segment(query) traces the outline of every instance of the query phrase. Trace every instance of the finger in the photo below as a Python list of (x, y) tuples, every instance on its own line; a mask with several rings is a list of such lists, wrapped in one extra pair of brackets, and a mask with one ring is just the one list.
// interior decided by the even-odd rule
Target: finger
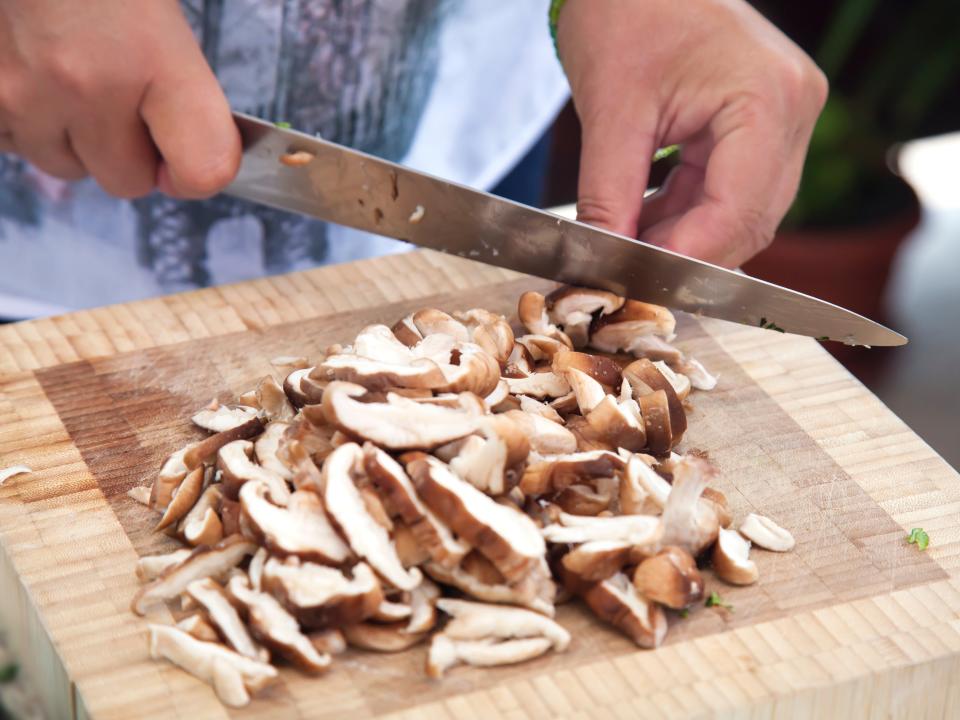
[[(77, 154), (91, 175), (106, 192), (117, 197), (126, 198), (141, 197), (151, 192), (155, 186), (157, 170), (157, 151), (142, 120), (135, 111), (121, 114), (116, 112), (98, 113), (80, 118), (71, 126), (70, 135)], [(120, 107), (136, 108), (136, 102), (131, 102)]]
[(227, 99), (185, 25), (187, 36), (181, 43), (180, 55), (172, 53), (176, 60), (164, 66), (150, 85), (141, 105), (141, 114), (162, 157), (158, 180), (162, 187), (181, 197), (194, 198), (210, 197), (232, 181), (239, 167), (241, 148), (240, 136), (232, 117)]
[(618, 108), (583, 118), (581, 161), (578, 188), (578, 220), (635, 238), (655, 145), (656, 118), (653, 109), (647, 117), (629, 117), (625, 111)]
[(64, 180), (78, 180), (86, 177), (87, 173), (83, 163), (75, 153), (66, 129), (52, 121), (48, 122), (39, 119), (33, 123), (20, 123), (12, 125), (10, 134), (12, 146), (11, 150), (45, 173)]
[(670, 171), (663, 184), (655, 193), (645, 198), (638, 226), (638, 232), (641, 239), (650, 242), (649, 229), (659, 225), (666, 219), (679, 214), (698, 203), (703, 193), (704, 169), (685, 161)]

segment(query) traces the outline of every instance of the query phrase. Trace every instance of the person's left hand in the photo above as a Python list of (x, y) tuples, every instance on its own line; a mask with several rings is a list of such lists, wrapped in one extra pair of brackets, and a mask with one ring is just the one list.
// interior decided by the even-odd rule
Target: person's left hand
[[(559, 15), (558, 50), (571, 85), (575, 105), (584, 130), (578, 198), (578, 219), (725, 266), (737, 266), (767, 246), (796, 193), (809, 139), (827, 93), (827, 82), (812, 60), (744, 0), (567, 0)], [(644, 201), (652, 155), (657, 147), (682, 143), (681, 162), (658, 193)]]

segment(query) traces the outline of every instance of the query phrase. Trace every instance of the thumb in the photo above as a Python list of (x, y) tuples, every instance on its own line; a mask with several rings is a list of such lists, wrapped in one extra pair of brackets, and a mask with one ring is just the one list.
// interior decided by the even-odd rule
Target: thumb
[(605, 112), (582, 114), (582, 145), (578, 189), (578, 220), (630, 237), (637, 237), (639, 218), (647, 185), (655, 142), (655, 117), (648, 120), (629, 117), (622, 107)]

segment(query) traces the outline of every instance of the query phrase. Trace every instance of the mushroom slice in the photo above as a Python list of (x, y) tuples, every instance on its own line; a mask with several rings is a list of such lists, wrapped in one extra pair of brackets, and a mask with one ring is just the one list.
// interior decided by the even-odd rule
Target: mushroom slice
[(342, 626), (341, 630), (348, 644), (355, 647), (376, 652), (390, 653), (403, 651), (419, 643), (426, 637), (426, 633), (412, 633), (407, 631), (407, 622), (397, 622), (386, 624), (368, 622)]
[(560, 353), (570, 351), (570, 345), (556, 338), (537, 334), (528, 334), (517, 338), (516, 342), (523, 346), (527, 351), (530, 359), (534, 365), (552, 363), (554, 357)]
[(357, 555), (363, 558), (384, 578), (397, 588), (408, 591), (417, 586), (423, 577), (416, 569), (406, 570), (401, 563), (388, 533), (369, 513), (356, 484), (357, 480), (365, 476), (363, 469), (363, 450), (356, 443), (348, 443), (337, 448), (326, 460), (323, 468), (324, 502), (327, 511), (340, 529)]
[(412, 314), (412, 322), (423, 337), (438, 333), (452, 336), (457, 342), (469, 342), (470, 334), (465, 325), (448, 314), (440, 310), (432, 308), (424, 308)]
[(500, 379), (493, 391), (484, 397), (483, 401), (488, 410), (495, 411), (506, 401), (510, 398), (509, 386), (506, 380)]
[(620, 309), (624, 304), (624, 298), (603, 290), (566, 286), (551, 292), (546, 299), (550, 318), (562, 327), (573, 343), (574, 347), (582, 347), (587, 344), (589, 337), (589, 330), (594, 314), (607, 315)]
[(307, 637), (302, 633), (296, 619), (271, 595), (251, 589), (246, 579), (241, 576), (235, 576), (229, 582), (228, 589), (230, 596), (244, 608), (252, 634), (266, 646), (289, 660), (299, 668), (311, 674), (319, 674), (329, 669), (331, 662), (331, 655), (319, 652)]
[(562, 416), (551, 406), (534, 398), (522, 395), (518, 396), (520, 408), (518, 409), (524, 413), (540, 417), (561, 425), (564, 423)]
[(566, 350), (553, 356), (551, 366), (553, 371), (559, 374), (563, 374), (571, 370), (577, 370), (586, 374), (596, 381), (605, 386), (616, 387), (621, 384), (622, 376), (620, 365), (613, 360), (605, 356)]
[(217, 467), (222, 474), (224, 492), (227, 497), (236, 500), (239, 496), (241, 487), (246, 483), (252, 481), (261, 483), (267, 487), (270, 501), (279, 506), (286, 506), (290, 498), (290, 489), (283, 478), (259, 466), (250, 459), (254, 449), (254, 444), (246, 440), (239, 440), (227, 444), (218, 451), (217, 460)]
[(604, 580), (614, 575), (630, 562), (632, 546), (629, 542), (616, 540), (597, 540), (581, 544), (563, 556), (561, 563), (566, 571), (576, 577), (578, 581), (590, 583)]
[(626, 466), (621, 478), (619, 499), (621, 514), (640, 514), (644, 515), (659, 514), (665, 506), (671, 490), (670, 484), (651, 467), (652, 457), (624, 451), (620, 456), (626, 458)]
[(508, 358), (502, 374), (504, 378), (520, 378), (525, 377), (533, 373), (535, 368), (536, 362), (531, 353), (518, 338)]
[[(503, 414), (514, 422), (515, 426), (526, 436), (531, 450), (543, 455), (563, 455), (577, 452), (577, 441), (574, 434), (558, 423), (540, 415), (520, 410), (510, 410)], [(537, 401), (520, 396), (531, 402)], [(549, 406), (543, 405), (544, 408), (550, 409)]]
[(541, 531), (544, 538), (551, 543), (583, 543), (599, 540), (622, 541), (634, 546), (634, 552), (643, 552), (655, 549), (661, 540), (663, 531), (659, 518), (639, 515), (596, 517), (571, 515), (566, 513), (561, 513), (559, 523), (545, 526)]
[(308, 490), (299, 490), (292, 493), (287, 508), (280, 508), (267, 500), (268, 488), (260, 482), (248, 482), (241, 487), (240, 496), (242, 516), (254, 535), (264, 543), (270, 552), (282, 556), (295, 555), (302, 558), (332, 564), (344, 563), (350, 556), (350, 549), (331, 525), (319, 496)]
[(585, 416), (597, 406), (606, 396), (606, 391), (603, 386), (588, 374), (575, 368), (569, 368), (564, 372), (564, 376), (575, 394), (580, 412)]
[(271, 358), (270, 365), (281, 371), (289, 371), (308, 368), (310, 363), (306, 356), (290, 356), (284, 355)]
[(330, 373), (333, 379), (358, 384), (370, 390), (383, 390), (394, 387), (427, 389), (442, 388), (447, 385), (447, 381), (440, 367), (432, 360), (424, 358), (413, 358), (412, 354), (404, 363), (393, 363), (352, 354), (329, 356), (320, 367)]
[(554, 616), (555, 610), (552, 602), (538, 595), (536, 584), (524, 582), (517, 585), (507, 585), (501, 574), (498, 581), (489, 582), (463, 567), (446, 568), (432, 562), (424, 565), (424, 570), (436, 581), (453, 587), (478, 600), (490, 603), (524, 606), (549, 617)]
[(527, 376), (518, 378), (506, 378), (510, 392), (514, 394), (530, 395), (539, 398), (549, 397), (556, 398), (565, 395), (571, 391), (569, 383), (563, 376), (550, 371), (544, 372), (535, 372)]
[(215, 408), (206, 408), (196, 413), (191, 417), (191, 421), (197, 426), (214, 433), (222, 432), (239, 426), (248, 421), (257, 415), (257, 410), (246, 406), (219, 406)]
[(329, 629), (311, 632), (308, 636), (315, 649), (322, 654), (336, 655), (344, 652), (347, 648), (346, 640), (340, 630), (334, 629)]
[(127, 491), (126, 495), (130, 498), (139, 503), (148, 507), (150, 506), (150, 496), (152, 490), (150, 486), (135, 486)]
[(663, 360), (657, 360), (652, 363), (656, 368), (670, 384), (680, 401), (683, 401), (688, 396), (692, 386), (689, 378), (681, 373), (674, 372)]
[(453, 639), (460, 640), (478, 640), (486, 638), (511, 639), (534, 637), (542, 637), (548, 639), (555, 650), (561, 653), (568, 648), (571, 639), (569, 632), (552, 619), (527, 609), (441, 597), (436, 603), (437, 607), (452, 618), (444, 628), (444, 634)]
[(546, 551), (545, 543), (533, 521), (521, 512), (510, 506), (500, 504), (458, 477), (444, 464), (432, 457), (425, 456), (410, 462), (408, 469), (416, 487), (425, 504), (438, 515), (447, 519), (452, 530), (477, 549), (491, 561), (509, 582), (519, 581), (540, 562)]
[(221, 448), (230, 443), (239, 440), (248, 440), (260, 434), (265, 426), (259, 417), (254, 417), (242, 424), (228, 430), (214, 434), (189, 448), (183, 456), (183, 464), (191, 470), (215, 458)]
[(184, 461), (187, 452), (194, 448), (199, 443), (192, 443), (170, 455), (164, 462), (159, 473), (152, 486), (149, 502), (150, 506), (158, 510), (164, 510), (170, 502), (176, 489), (188, 474), (189, 470)]
[(208, 617), (228, 644), (237, 652), (246, 657), (263, 662), (270, 662), (269, 653), (253, 640), (226, 592), (220, 585), (209, 578), (192, 581), (185, 589), (189, 596), (205, 610)]
[(262, 580), (263, 570), (267, 561), (269, 558), (269, 554), (266, 549), (261, 547), (251, 558), (247, 573), (250, 583), (252, 589), (258, 591), (262, 590)]
[(282, 387), (273, 376), (269, 375), (263, 378), (256, 389), (258, 404), (263, 414), (270, 420), (290, 420), (295, 416), (296, 411), (287, 396)]
[(180, 564), (188, 558), (191, 554), (191, 550), (185, 548), (166, 554), (149, 556), (145, 556), (139, 559), (137, 563), (136, 573), (138, 578), (144, 582), (151, 581), (163, 574), (167, 570)]
[(458, 343), (455, 348), (456, 364), (441, 365), (440, 369), (444, 377), (444, 383), (435, 389), (450, 393), (469, 392), (484, 397), (494, 390), (500, 382), (500, 366), (497, 360), (478, 345), (471, 343)]
[(314, 369), (313, 367), (306, 367), (296, 369), (289, 373), (285, 378), (282, 385), (283, 390), (291, 404), (297, 409), (309, 403), (312, 395), (311, 388), (304, 388), (304, 380), (309, 383), (310, 375)]
[(368, 393), (363, 387), (347, 383), (332, 382), (324, 392), (323, 411), (328, 421), (347, 434), (368, 440), (389, 449), (429, 449), (463, 437), (477, 431), (477, 416), (483, 413), (482, 402), (479, 409), (465, 400), (461, 401), (461, 407), (456, 409), (420, 403), (390, 394), (387, 402), (363, 402), (361, 398)]
[(422, 582), (410, 592), (410, 615), (405, 629), (406, 633), (415, 634), (429, 632), (437, 623), (436, 602), (440, 596), (440, 588), (425, 577)]
[(595, 516), (602, 512), (609, 510), (615, 492), (616, 480), (612, 478), (601, 479), (612, 481), (601, 488), (597, 488), (584, 484), (574, 484), (566, 488), (556, 497), (555, 502), (564, 512), (575, 515), (582, 515)]
[(251, 693), (256, 693), (278, 678), (278, 671), (269, 664), (249, 659), (216, 643), (203, 642), (176, 628), (150, 624), (150, 653), (152, 658), (164, 658), (179, 666), (199, 679), (212, 685), (221, 701), (230, 707), (242, 707), (249, 703)]
[(661, 389), (640, 398), (638, 402), (644, 422), (647, 440), (647, 447), (652, 454), (663, 455), (667, 454), (676, 442), (673, 436), (670, 415), (670, 409), (666, 392)]
[(397, 622), (408, 619), (412, 613), (412, 609), (410, 605), (385, 599), (380, 604), (371, 619), (376, 622), (386, 623)]
[(655, 603), (644, 598), (636, 589), (625, 574), (619, 572), (610, 578), (594, 585), (583, 594), (583, 599), (598, 618), (614, 626), (630, 638), (637, 646), (645, 648), (656, 648), (662, 643), (668, 628), (666, 617), (662, 609)]
[(514, 334), (510, 325), (504, 317), (483, 309), (472, 309), (467, 311), (454, 313), (454, 317), (465, 325), (471, 334), (471, 340), (496, 359), (500, 364), (506, 364), (514, 345)]
[(565, 334), (551, 322), (547, 312), (546, 299), (541, 293), (533, 291), (527, 291), (520, 296), (518, 303), (518, 315), (521, 322), (531, 334), (544, 335), (561, 341), (568, 347), (572, 348), (573, 344)]
[(720, 527), (729, 528), (732, 523), (732, 515), (730, 511), (726, 496), (720, 490), (707, 486), (703, 491), (701, 498), (701, 503), (707, 504), (713, 509), (717, 516)]
[(683, 407), (682, 400), (671, 378), (680, 378), (663, 364), (662, 368), (644, 357), (633, 362), (623, 369), (623, 376), (630, 384), (634, 399), (638, 401), (648, 394), (661, 390), (665, 393), (667, 402), (671, 432), (671, 440), (674, 445), (679, 442), (687, 427), (686, 413)]
[(720, 578), (732, 584), (739, 585), (750, 585), (757, 581), (759, 573), (756, 563), (749, 559), (750, 542), (737, 531), (720, 528), (712, 558), (714, 570)]
[(777, 524), (770, 518), (750, 512), (739, 528), (739, 532), (754, 544), (765, 549), (777, 552), (787, 552), (795, 547), (795, 541), (791, 533)]
[(339, 626), (361, 622), (373, 616), (383, 600), (383, 592), (375, 574), (366, 563), (359, 563), (352, 568), (352, 577), (348, 577), (338, 569), (308, 562), (300, 563), (294, 557), (282, 562), (276, 558), (271, 558), (265, 563), (262, 580), (264, 590), (276, 597), (297, 619), (305, 627), (311, 629)]
[(716, 477), (717, 471), (707, 460), (693, 456), (684, 456), (673, 463), (673, 485), (667, 500), (662, 517), (664, 530), (663, 541), (664, 545), (677, 545), (695, 557), (718, 538), (719, 521), (715, 510), (708, 504), (700, 501), (701, 494), (709, 481)]
[(437, 633), (432, 638), (427, 661), (427, 675), (432, 678), (441, 678), (448, 669), (458, 664), (465, 664), (481, 667), (515, 664), (535, 658), (547, 652), (551, 647), (551, 642), (547, 638), (538, 637), (496, 642), (492, 639), (468, 641), (451, 639), (443, 633)]
[(263, 432), (254, 443), (254, 453), (257, 461), (264, 470), (288, 482), (293, 480), (293, 471), (278, 455), (282, 443), (286, 442), (286, 437), (292, 426), (290, 423), (282, 421), (273, 421), (267, 425)]
[(328, 353), (332, 355), (342, 356), (349, 353), (364, 358), (375, 360), (389, 364), (402, 365), (409, 364), (414, 357), (410, 347), (400, 341), (391, 329), (380, 323), (363, 328), (355, 338), (352, 350), (343, 350), (337, 353)]
[(177, 522), (193, 508), (200, 496), (204, 481), (204, 468), (198, 467), (190, 472), (175, 490), (171, 499), (162, 517), (155, 528), (156, 532), (162, 530)]
[(19, 475), (32, 473), (33, 471), (30, 467), (23, 465), (17, 465), (13, 466), (7, 467), (0, 470), (0, 487), (9, 479)]
[(191, 582), (208, 577), (222, 577), (230, 570), (240, 564), (246, 556), (253, 554), (257, 549), (256, 545), (240, 535), (232, 535), (214, 546), (197, 548), (182, 562), (166, 569), (154, 580), (140, 589), (133, 599), (131, 607), (135, 614), (142, 615), (150, 605), (174, 598), (184, 591)]
[(671, 364), (681, 361), (684, 353), (661, 337), (652, 334), (635, 336), (631, 344), (630, 352), (634, 357), (645, 358), (655, 362), (665, 362)]
[(518, 483), (517, 468), (523, 464), (531, 450), (527, 436), (507, 414), (481, 418), (479, 426), (485, 440), (472, 435), (467, 439), (475, 442), (465, 443), (459, 454), (450, 461), (450, 468), (460, 477), (466, 480), (479, 489), (491, 495), (503, 495)]
[(606, 395), (586, 416), (587, 422), (597, 435), (612, 446), (630, 451), (639, 451), (647, 444), (646, 424), (638, 404), (631, 399), (618, 402), (614, 396)]
[(525, 495), (537, 496), (559, 492), (565, 488), (592, 478), (610, 477), (622, 470), (625, 464), (622, 458), (615, 453), (603, 450), (592, 451), (555, 456), (527, 466), (519, 486)]
[(194, 547), (201, 545), (212, 545), (220, 541), (224, 535), (222, 522), (217, 512), (222, 500), (222, 493), (219, 485), (211, 485), (203, 493), (190, 511), (184, 516), (179, 526), (179, 532), (187, 543)]
[(196, 639), (207, 642), (219, 642), (220, 638), (216, 630), (207, 619), (203, 613), (198, 612), (188, 616), (177, 623), (176, 627), (181, 630), (189, 634)]
[(636, 338), (648, 335), (658, 335), (662, 337), (671, 337), (675, 330), (676, 322), (672, 313), (665, 307), (628, 299), (621, 309), (611, 314), (599, 317), (593, 324), (590, 335), (590, 346), (600, 351), (614, 353), (622, 351), (632, 353), (636, 346)]
[(633, 576), (633, 583), (641, 595), (648, 599), (674, 609), (686, 608), (702, 599), (704, 590), (703, 581), (694, 559), (687, 551), (674, 546), (668, 546), (655, 555), (642, 561), (637, 567)]
[(390, 455), (368, 442), (364, 447), (364, 469), (375, 487), (382, 493), (387, 509), (392, 515), (400, 517), (408, 527), (413, 537), (435, 562), (444, 567), (455, 567), (470, 550), (469, 546), (455, 538), (448, 527), (422, 502), (405, 470)]
[(395, 337), (406, 346), (412, 348), (424, 337), (413, 321), (413, 314), (410, 314), (395, 323), (391, 329)]
[(686, 356), (678, 362), (673, 363), (672, 368), (677, 372), (681, 373), (689, 378), (691, 384), (695, 389), (706, 391), (713, 390), (718, 382), (717, 377), (709, 373), (703, 365), (694, 358)]

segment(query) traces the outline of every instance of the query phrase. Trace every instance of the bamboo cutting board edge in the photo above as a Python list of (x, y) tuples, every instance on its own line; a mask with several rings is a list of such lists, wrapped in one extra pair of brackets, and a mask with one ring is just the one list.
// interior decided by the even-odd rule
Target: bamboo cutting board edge
[[(958, 587), (953, 578), (959, 536), (956, 523), (937, 510), (958, 503), (956, 474), (874, 397), (868, 394), (814, 342), (709, 321), (700, 324), (905, 530), (913, 522), (937, 522), (930, 553), (951, 579), (770, 622), (672, 645), (653, 653), (637, 653), (577, 670), (576, 676), (603, 677), (609, 693), (605, 698), (572, 695), (547, 707), (543, 700), (576, 678), (544, 677), (533, 687), (505, 687), (473, 697), (449, 699), (413, 710), (417, 717), (452, 717), (463, 703), (488, 703), (503, 716), (536, 717), (538, 706), (564, 714), (600, 715), (611, 712), (619, 701), (639, 709), (721, 709), (763, 712), (765, 708), (820, 708), (872, 692), (872, 709), (903, 710), (904, 697), (932, 706), (956, 699), (956, 685), (942, 682), (931, 693), (930, 678), (946, 665), (956, 670)], [(2, 364), (18, 371), (226, 332), (257, 329), (310, 316), (487, 285), (493, 286), (518, 276), (431, 253), (419, 252), (337, 268), (328, 268), (218, 290), (195, 293), (4, 329)], [(54, 427), (38, 387), (31, 388), (30, 373), (15, 373), (4, 378), (4, 401), (28, 399), (26, 426), (20, 414), (14, 430), (27, 428), (56, 446), (56, 463), (75, 468), (77, 493), (98, 515), (106, 501), (84, 476), (83, 460), (71, 452), (64, 426)], [(47, 589), (28, 548), (43, 544), (51, 528), (20, 520), (9, 533), (18, 504), (10, 502), (16, 478), (0, 492), (2, 569), (22, 577), (20, 607), (29, 609)], [(86, 648), (75, 617), (35, 618), (26, 634), (41, 637), (49, 633), (84, 695), (106, 697), (111, 682), (82, 657)], [(636, 672), (663, 680), (663, 664), (689, 667), (691, 683), (665, 683), (650, 694), (629, 685)], [(4, 465), (30, 460), (12, 436), (8, 409), (0, 425)], [(732, 673), (703, 660), (717, 656), (718, 645), (734, 642), (745, 648)], [(817, 644), (797, 634), (797, 624), (814, 623), (827, 629)], [(182, 686), (178, 671), (157, 665), (150, 671), (172, 687)], [(134, 553), (116, 520), (110, 551)], [(41, 676), (50, 677), (57, 660), (29, 660)], [(922, 494), (896, 490), (915, 479), (918, 471), (925, 486)], [(827, 385), (829, 414), (809, 399)], [(398, 280), (412, 275), (419, 281), (413, 291)], [(96, 566), (97, 557), (67, 558)], [(143, 634), (131, 615), (127, 631)], [(104, 328), (120, 319), (123, 332)], [(777, 663), (769, 664), (770, 648), (776, 648)], [(83, 700), (77, 701), (75, 713), (85, 715)], [(218, 715), (216, 706), (204, 702), (200, 706)], [(849, 431), (838, 436), (836, 428), (845, 424)], [(129, 595), (116, 602), (125, 609)]]

